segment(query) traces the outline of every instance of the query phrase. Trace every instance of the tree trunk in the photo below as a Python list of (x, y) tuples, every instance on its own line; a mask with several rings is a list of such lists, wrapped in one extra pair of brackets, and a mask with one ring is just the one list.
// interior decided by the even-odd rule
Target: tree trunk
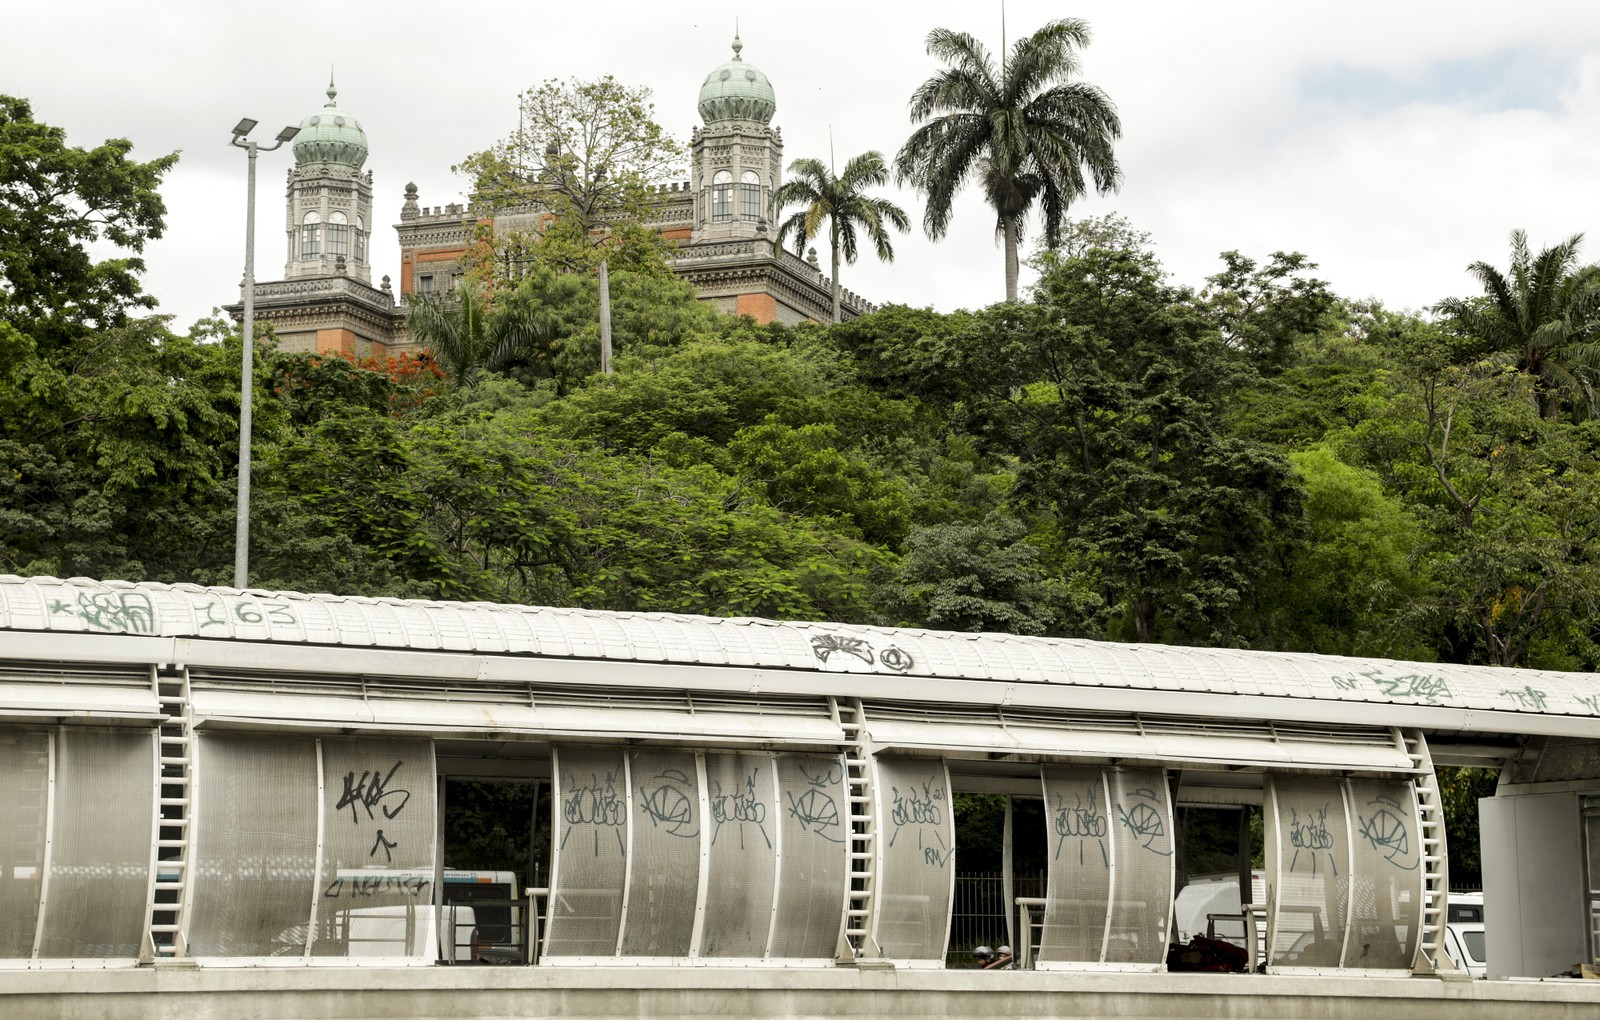
[(1018, 296), (1019, 258), (1018, 253), (1017, 230), (1018, 220), (1016, 216), (1002, 216), (1002, 222), (1004, 237), (1006, 297), (1007, 302), (1017, 302)]
[(842, 316), (841, 293), (839, 275), (840, 251), (837, 229), (836, 225), (831, 232), (832, 251), (831, 249), (832, 264), (831, 268), (832, 274), (831, 290), (832, 304), (832, 322), (836, 324), (842, 322)]

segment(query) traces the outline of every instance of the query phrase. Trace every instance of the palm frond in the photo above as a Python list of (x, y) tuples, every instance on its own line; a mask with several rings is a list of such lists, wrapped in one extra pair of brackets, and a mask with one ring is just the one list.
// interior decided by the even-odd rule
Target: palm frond
[[(1122, 130), (1114, 105), (1101, 89), (1072, 79), (1082, 70), (1078, 54), (1090, 41), (1089, 25), (1081, 19), (1057, 19), (1014, 43), (998, 76), (988, 51), (971, 35), (938, 28), (927, 37), (927, 51), (946, 65), (914, 90), (909, 107), (915, 128), (894, 159), (895, 179), (915, 186), (925, 197), (923, 228), (934, 240), (947, 233), (954, 197), (976, 179), (996, 214), (997, 230), (1022, 235), (1028, 210), (1038, 206), (1044, 218), (1047, 238), (1056, 240), (1069, 205), (1092, 186), (1102, 194), (1119, 187), (1122, 175), (1112, 147)], [(1007, 246), (1008, 291), (1015, 278), (1015, 247)]]

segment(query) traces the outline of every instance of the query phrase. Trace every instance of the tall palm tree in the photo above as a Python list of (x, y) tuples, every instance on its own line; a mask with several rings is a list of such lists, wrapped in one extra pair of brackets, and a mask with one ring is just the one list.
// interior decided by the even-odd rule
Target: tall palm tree
[(946, 234), (955, 195), (974, 178), (997, 215), (996, 232), (1004, 241), (1007, 301), (1017, 300), (1018, 252), (1026, 215), (1037, 201), (1044, 215), (1046, 242), (1056, 244), (1066, 207), (1087, 191), (1086, 167), (1101, 195), (1120, 185), (1121, 173), (1111, 146), (1122, 130), (1113, 104), (1099, 87), (1069, 79), (1081, 71), (1077, 51), (1089, 44), (1090, 28), (1081, 18), (1051, 21), (1031, 35), (1017, 41), (997, 71), (988, 50), (970, 34), (935, 28), (927, 37), (926, 51), (948, 65), (917, 88), (910, 101), (911, 121), (918, 126), (896, 157), (897, 178), (914, 185), (926, 195), (925, 230), (935, 240)]
[(470, 285), (462, 285), (449, 297), (426, 295), (413, 298), (407, 314), (407, 331), (433, 353), (454, 389), (468, 389), (476, 384), (481, 373), (500, 368), (518, 348), (522, 339), (509, 318), (495, 309)]
[(1517, 369), (1534, 378), (1534, 398), (1546, 417), (1558, 416), (1564, 399), (1575, 402), (1584, 416), (1600, 416), (1597, 385), (1600, 381), (1600, 267), (1578, 265), (1582, 233), (1532, 256), (1524, 230), (1512, 231), (1509, 276), (1485, 262), (1474, 262), (1468, 269), (1485, 290), (1483, 299), (1448, 299), (1435, 308), (1453, 318), (1462, 331), (1484, 342), (1492, 351), (1508, 361), (1514, 358)]
[(827, 219), (832, 259), (832, 318), (835, 323), (842, 321), (839, 263), (842, 252), (846, 262), (853, 264), (857, 258), (857, 228), (864, 230), (882, 261), (893, 261), (894, 255), (886, 225), (906, 233), (910, 222), (904, 211), (890, 201), (865, 195), (865, 190), (888, 182), (889, 170), (881, 152), (870, 151), (852, 158), (838, 177), (818, 159), (799, 159), (790, 165), (791, 178), (778, 188), (771, 199), (777, 215), (790, 205), (804, 205), (780, 225), (776, 243), (781, 247), (786, 236), (793, 232), (795, 253), (801, 255), (807, 242), (819, 234), (823, 219)]

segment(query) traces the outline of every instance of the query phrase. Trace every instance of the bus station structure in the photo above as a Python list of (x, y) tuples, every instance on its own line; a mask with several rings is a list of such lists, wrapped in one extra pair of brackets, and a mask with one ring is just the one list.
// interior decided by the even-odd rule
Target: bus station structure
[[(1591, 674), (793, 622), (380, 599), (128, 582), (0, 577), (0, 1014), (148, 1016), (690, 1016), (1239, 1016), (1594, 1016), (1600, 983), (1578, 977), (1600, 950), (1600, 686)], [(445, 913), (444, 789), (457, 779), (532, 781), (548, 791), (549, 883), (527, 891), (528, 944), (506, 967), (462, 967)], [(952, 802), (961, 793), (1002, 794), (1042, 805), (1046, 896), (1009, 899), (1012, 942), (1029, 969), (1001, 974), (946, 967), (958, 844)], [(1241, 974), (1194, 974), (1169, 969), (1183, 807), (1260, 808), (1259, 865), (1242, 850), (1240, 923), (1251, 959)], [(1450, 880), (1438, 766), (1496, 767), (1499, 788), (1480, 804), (1488, 980), (1470, 981), (1443, 952)]]

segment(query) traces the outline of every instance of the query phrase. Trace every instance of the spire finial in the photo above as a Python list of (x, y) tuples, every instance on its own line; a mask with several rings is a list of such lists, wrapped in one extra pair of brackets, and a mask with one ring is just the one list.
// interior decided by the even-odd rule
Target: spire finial
[(326, 92), (328, 99), (326, 106), (332, 108), (335, 104), (335, 100), (337, 92), (334, 82), (334, 77), (333, 68), (330, 66), (330, 79), (328, 88)]
[(733, 59), (736, 61), (742, 61), (741, 53), (743, 45), (739, 35), (738, 23), (736, 18), (736, 32), (732, 44), (734, 55)]

